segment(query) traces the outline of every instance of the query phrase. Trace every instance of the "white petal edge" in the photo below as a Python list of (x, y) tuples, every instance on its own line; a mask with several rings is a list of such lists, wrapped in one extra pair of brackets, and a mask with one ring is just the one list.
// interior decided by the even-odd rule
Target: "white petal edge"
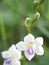
[(8, 51), (4, 51), (1, 53), (3, 58), (8, 58), (9, 56)]
[(34, 36), (32, 34), (28, 34), (28, 35), (24, 37), (24, 42), (30, 43), (28, 42), (34, 42)]
[(4, 51), (1, 53), (3, 58), (7, 58), (11, 56), (12, 52), (13, 54), (16, 48), (15, 45), (13, 45), (6, 51)]
[(13, 61), (12, 59), (11, 65), (21, 65), (20, 61), (19, 61), (15, 59)]
[(21, 41), (16, 44), (16, 48), (20, 50), (20, 51), (24, 51), (25, 49), (25, 43), (22, 41)]
[(12, 65), (10, 64), (6, 64), (4, 61), (3, 65)]
[(13, 60), (12, 60), (10, 64), (6, 64), (5, 61), (3, 65), (21, 65), (20, 61), (19, 61), (15, 59)]
[(42, 47), (43, 43), (43, 37), (37, 37), (35, 40), (36, 45), (41, 45)]
[(17, 47), (13, 44), (9, 49), (8, 51), (11, 51), (11, 53), (15, 52), (16, 48)]
[(27, 54), (27, 52), (25, 50), (24, 53), (26, 57), (30, 62), (33, 57), (34, 59), (35, 53), (32, 55)]
[(16, 50), (16, 46), (14, 45), (13, 45), (9, 48), (8, 52), (11, 53), (9, 54), (18, 60), (21, 59), (21, 53), (17, 48)]
[(15, 58), (18, 60), (22, 59), (21, 58), (21, 50), (20, 52), (17, 48), (16, 51)]
[(37, 55), (43, 55), (44, 54), (44, 50), (42, 46), (38, 46), (36, 49), (36, 51), (35, 51)]

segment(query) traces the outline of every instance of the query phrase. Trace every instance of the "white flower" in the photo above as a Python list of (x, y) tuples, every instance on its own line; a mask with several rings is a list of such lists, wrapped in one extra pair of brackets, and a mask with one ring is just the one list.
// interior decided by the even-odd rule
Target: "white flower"
[(43, 55), (44, 53), (43, 46), (42, 48), (43, 43), (43, 39), (44, 38), (40, 37), (35, 38), (32, 34), (28, 34), (28, 35), (24, 37), (24, 41), (25, 42), (21, 41), (16, 44), (16, 49), (17, 47), (20, 51), (24, 51), (24, 53), (27, 59), (30, 60), (35, 56), (35, 54), (39, 55)]
[(21, 65), (20, 60), (21, 56), (21, 52), (17, 49), (16, 49), (15, 45), (12, 45), (7, 51), (3, 51), (2, 54), (3, 59), (4, 57), (4, 64), (2, 65)]

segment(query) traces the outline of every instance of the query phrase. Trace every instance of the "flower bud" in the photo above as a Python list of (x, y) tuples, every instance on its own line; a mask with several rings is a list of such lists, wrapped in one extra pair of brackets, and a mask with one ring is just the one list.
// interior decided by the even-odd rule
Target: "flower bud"
[(38, 13), (37, 11), (34, 16), (35, 17), (38, 19), (39, 19), (40, 15), (39, 11)]
[(26, 18), (25, 23), (26, 29), (27, 27), (27, 32), (30, 33), (31, 31), (31, 27), (32, 19), (30, 18)]
[(29, 18), (26, 18), (25, 23), (26, 27), (30, 27), (31, 21), (33, 19)]
[(39, 4), (39, 1), (36, 0), (32, 3), (35, 4)]

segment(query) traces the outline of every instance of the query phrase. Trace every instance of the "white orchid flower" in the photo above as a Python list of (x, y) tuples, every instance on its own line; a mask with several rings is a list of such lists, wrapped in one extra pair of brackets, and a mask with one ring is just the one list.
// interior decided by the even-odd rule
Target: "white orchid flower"
[(15, 45), (12, 45), (7, 51), (3, 51), (2, 54), (3, 59), (4, 57), (4, 64), (2, 65), (21, 65), (20, 61), (21, 57), (21, 52), (17, 49), (16, 49)]
[(24, 51), (24, 53), (27, 59), (30, 60), (35, 56), (35, 54), (39, 55), (43, 55), (44, 53), (43, 46), (42, 48), (43, 43), (43, 39), (44, 38), (40, 37), (35, 38), (32, 34), (28, 34), (28, 35), (24, 37), (24, 41), (21, 41), (16, 44), (16, 49), (17, 47), (20, 51)]

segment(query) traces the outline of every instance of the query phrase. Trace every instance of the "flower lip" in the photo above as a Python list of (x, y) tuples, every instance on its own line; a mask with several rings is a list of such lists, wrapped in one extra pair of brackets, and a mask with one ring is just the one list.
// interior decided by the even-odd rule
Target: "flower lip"
[(6, 64), (10, 64), (11, 63), (11, 59), (9, 58), (5, 58), (4, 60)]
[(30, 55), (33, 55), (34, 54), (34, 50), (32, 48), (28, 48), (26, 52)]

